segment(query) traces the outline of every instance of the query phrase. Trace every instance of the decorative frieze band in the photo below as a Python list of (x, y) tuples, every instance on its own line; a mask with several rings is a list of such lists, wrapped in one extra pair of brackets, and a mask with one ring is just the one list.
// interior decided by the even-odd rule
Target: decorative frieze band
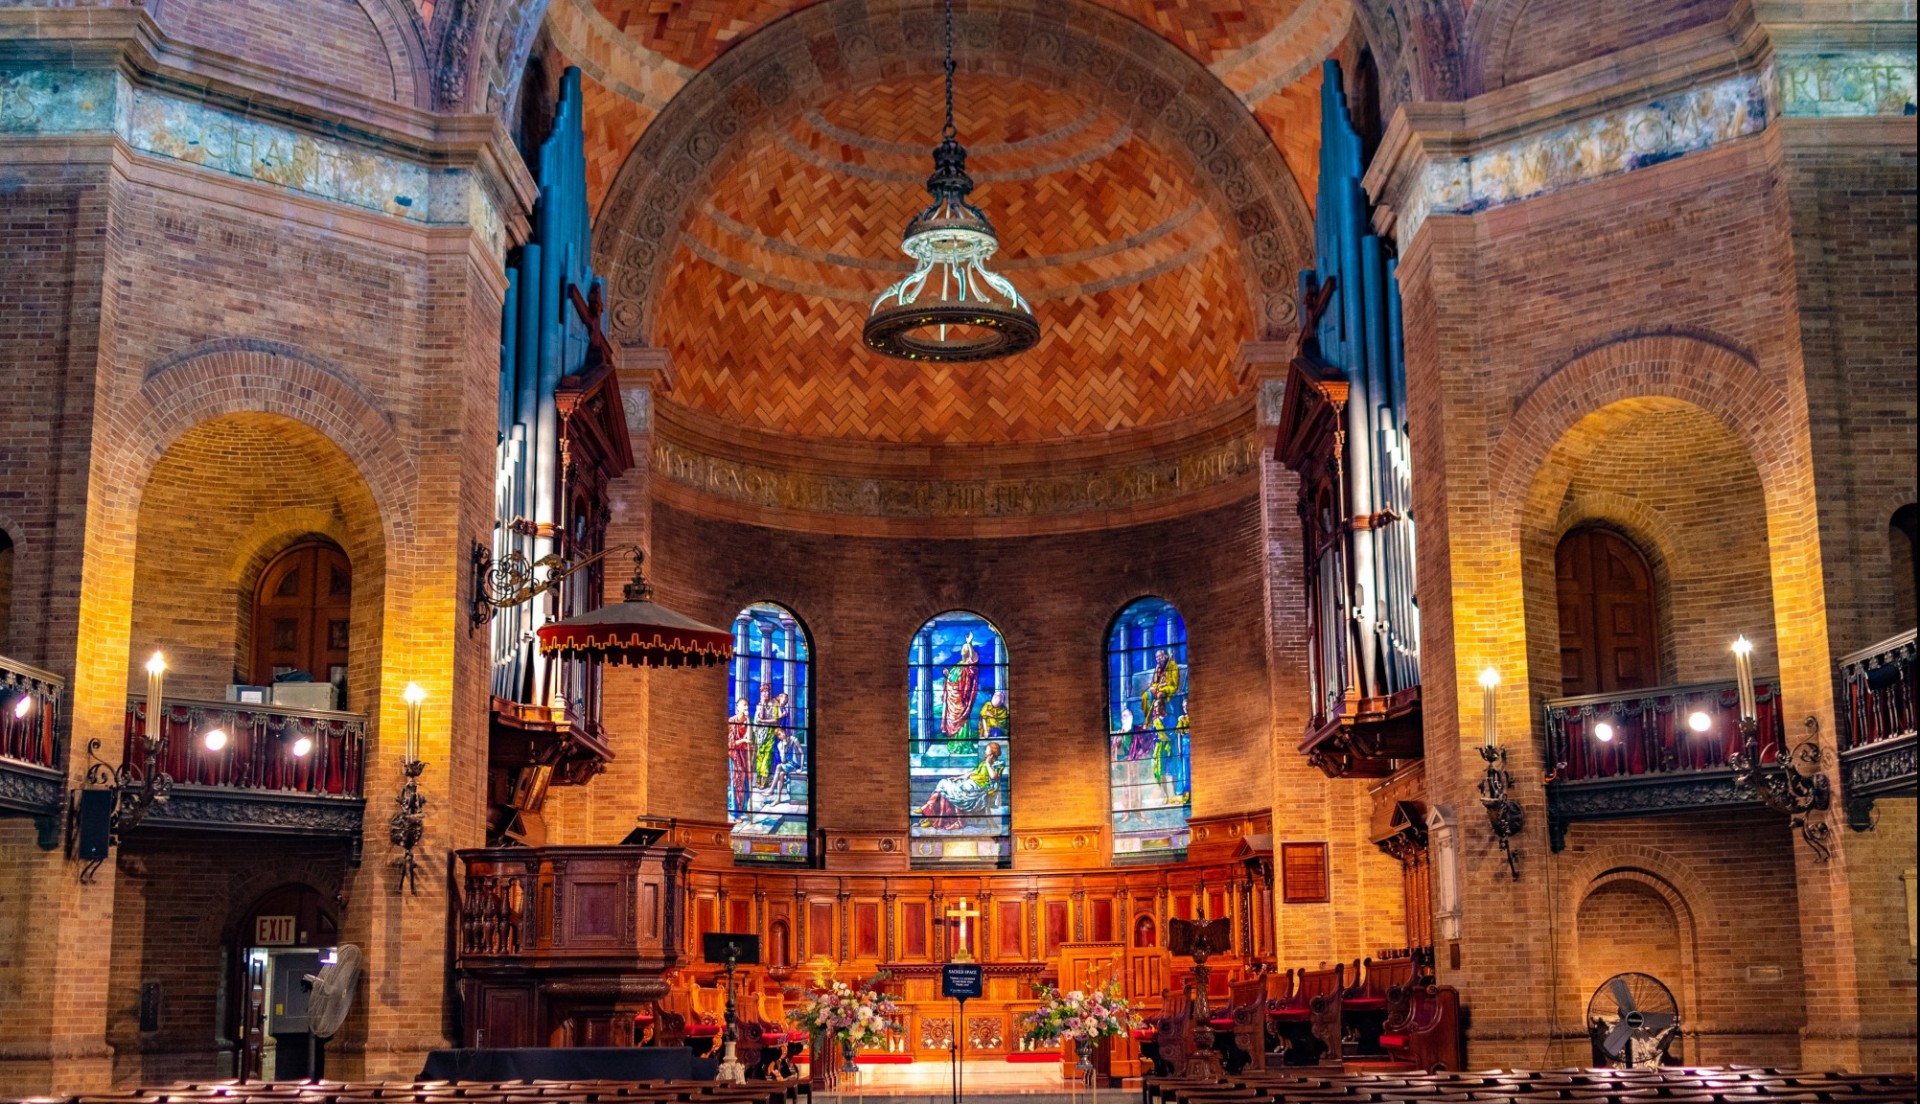
[(1185, 455), (1139, 460), (1092, 472), (970, 479), (867, 477), (784, 469), (709, 454), (658, 438), (652, 447), (652, 475), (702, 494), (756, 508), (869, 518), (999, 518), (1118, 510), (1174, 499), (1240, 478), (1257, 470), (1262, 444), (1251, 429), (1204, 445)]
[(468, 169), (434, 167), (335, 138), (319, 136), (136, 84), (117, 71), (35, 69), (0, 72), (0, 136), (69, 136), (114, 135), (138, 152), (421, 224), (469, 226), (481, 236), (494, 257), (504, 256), (506, 237), (501, 213), (476, 173)]
[(1555, 192), (1571, 186), (1651, 166), (1762, 132), (1776, 118), (1835, 118), (1914, 115), (1916, 60), (1914, 51), (1864, 50), (1804, 51), (1779, 52), (1755, 67), (1636, 105), (1608, 107), (1587, 117), (1522, 136), (1482, 144), (1467, 136), (1465, 154), (1455, 154), (1461, 135), (1415, 152), (1401, 179), (1377, 189), (1395, 209), (1395, 235), (1403, 251), (1430, 215), (1470, 214)]

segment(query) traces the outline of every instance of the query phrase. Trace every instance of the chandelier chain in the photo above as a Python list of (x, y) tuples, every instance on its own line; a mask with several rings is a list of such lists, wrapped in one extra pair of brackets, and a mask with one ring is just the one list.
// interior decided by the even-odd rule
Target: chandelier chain
[(945, 0), (945, 59), (944, 63), (945, 83), (945, 122), (942, 133), (944, 139), (951, 140), (956, 137), (957, 131), (954, 122), (954, 85), (955, 65), (953, 49), (953, 9), (952, 0)]

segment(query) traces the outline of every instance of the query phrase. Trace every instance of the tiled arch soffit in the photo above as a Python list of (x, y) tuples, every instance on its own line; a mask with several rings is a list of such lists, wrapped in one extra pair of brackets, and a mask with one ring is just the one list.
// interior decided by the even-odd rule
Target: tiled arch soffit
[[(1294, 328), (1296, 272), (1311, 263), (1311, 215), (1273, 142), (1237, 97), (1194, 59), (1147, 28), (1085, 0), (984, 0), (956, 13), (956, 54), (964, 70), (1015, 74), (1068, 88), (1096, 102), (1183, 159), (1231, 236), (1259, 337), (1280, 338)], [(717, 58), (676, 95), (629, 152), (596, 222), (595, 263), (612, 288), (614, 337), (625, 345), (651, 344), (656, 301), (688, 215), (707, 194), (716, 175), (760, 128), (781, 122), (837, 91), (919, 66), (936, 72), (940, 25), (937, 9), (911, 0), (825, 0), (769, 24)]]

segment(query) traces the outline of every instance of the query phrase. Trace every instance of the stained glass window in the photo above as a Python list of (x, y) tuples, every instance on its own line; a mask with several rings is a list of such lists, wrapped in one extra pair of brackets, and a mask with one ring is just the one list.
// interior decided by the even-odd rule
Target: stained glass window
[(1010, 791), (1011, 773), (1007, 653), (1000, 633), (984, 618), (966, 611), (953, 611), (934, 616), (914, 635), (910, 651), (910, 775), (909, 779), (911, 859), (915, 865), (1011, 865)]
[(1116, 618), (1108, 640), (1108, 696), (1112, 832), (1114, 858), (1180, 858), (1187, 848), (1190, 805), (1189, 672), (1185, 621), (1175, 607), (1161, 598), (1143, 597), (1127, 605)]
[(733, 623), (735, 653), (729, 669), (727, 733), (727, 804), (733, 852), (741, 860), (804, 862), (809, 858), (812, 811), (812, 694), (809, 645), (806, 630), (790, 611), (776, 604), (762, 602), (743, 608)]

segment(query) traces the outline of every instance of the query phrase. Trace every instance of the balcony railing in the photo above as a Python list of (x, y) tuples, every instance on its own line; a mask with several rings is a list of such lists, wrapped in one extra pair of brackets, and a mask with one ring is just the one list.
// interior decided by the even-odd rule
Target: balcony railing
[[(1727, 759), (1742, 748), (1736, 685), (1730, 681), (1679, 685), (1559, 699), (1547, 703), (1544, 716), (1550, 772), (1548, 790), (1550, 840), (1555, 851), (1563, 847), (1566, 825), (1575, 821), (1664, 814), (1688, 809), (1753, 804), (1752, 794), (1736, 786)], [(1778, 677), (1756, 679), (1755, 694), (1761, 760), (1774, 763), (1784, 742), (1784, 720)]]
[(58, 675), (0, 656), (0, 812), (24, 813), (35, 816), (50, 816), (58, 810), (65, 789), (65, 773), (60, 736), (60, 709), (64, 682)]
[(1839, 755), (1842, 793), (1850, 828), (1863, 831), (1873, 827), (1873, 800), (1882, 795), (1912, 793), (1916, 787), (1916, 631), (1909, 631), (1844, 657), (1839, 661), (1843, 716)]
[[(367, 725), (364, 715), (207, 701), (175, 700), (164, 702), (158, 767), (175, 782), (170, 795), (143, 823), (216, 830), (296, 832), (347, 837), (357, 842), (361, 829)], [(146, 728), (145, 703), (136, 699), (127, 704), (124, 761), (142, 763)], [(217, 731), (226, 737), (209, 747), (208, 734)]]

